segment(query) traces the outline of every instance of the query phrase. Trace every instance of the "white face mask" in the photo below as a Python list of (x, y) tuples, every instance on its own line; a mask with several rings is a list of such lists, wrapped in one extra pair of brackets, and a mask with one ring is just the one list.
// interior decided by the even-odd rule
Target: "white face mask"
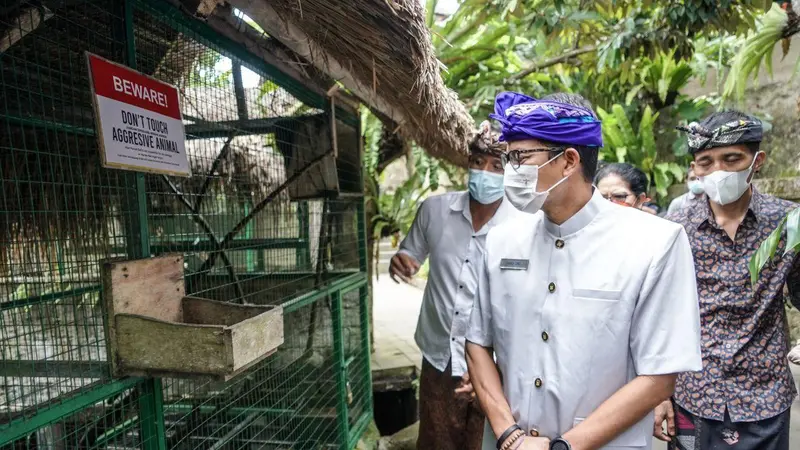
[(563, 152), (540, 166), (530, 165), (521, 165), (515, 170), (510, 163), (505, 166), (504, 184), (506, 196), (511, 204), (520, 211), (531, 214), (534, 214), (540, 211), (550, 192), (568, 178), (566, 176), (545, 191), (541, 192), (537, 192), (538, 178), (538, 173), (540, 168), (548, 164), (563, 154)]
[(739, 172), (717, 171), (700, 178), (705, 192), (708, 196), (710, 200), (720, 205), (726, 205), (734, 202), (741, 198), (747, 190), (751, 182), (750, 177), (753, 171), (754, 165), (758, 155), (759, 151), (755, 156), (749, 168)]

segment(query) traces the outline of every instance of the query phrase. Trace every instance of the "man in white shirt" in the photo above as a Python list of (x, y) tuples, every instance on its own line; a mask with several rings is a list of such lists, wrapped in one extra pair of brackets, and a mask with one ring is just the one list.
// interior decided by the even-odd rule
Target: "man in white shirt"
[(506, 197), (517, 209), (530, 214), (498, 226), (487, 235), (485, 262), (478, 267), (479, 293), (471, 318), (466, 347), (470, 375), (481, 406), (488, 419), (483, 450), (543, 450), (650, 449), (653, 408), (672, 394), (677, 373), (701, 369), (699, 316), (693, 260), (687, 237), (682, 227), (635, 209), (621, 207), (603, 199), (591, 184), (597, 164), (598, 149), (602, 144), (601, 125), (587, 100), (575, 94), (557, 94), (538, 100), (517, 93), (501, 93), (497, 98), (493, 117), (503, 124), (502, 139), (510, 145), (504, 157)]
[(694, 172), (693, 168), (689, 168), (687, 174), (687, 184), (688, 192), (685, 193), (675, 198), (670, 204), (668, 208), (667, 214), (672, 214), (685, 207), (689, 206), (694, 203), (696, 199), (700, 197), (704, 192), (703, 185)]
[(505, 220), (509, 214), (517, 212), (503, 198), (503, 169), (500, 156), (505, 147), (492, 138), (489, 122), (484, 122), (481, 132), (470, 145), (469, 191), (448, 193), (426, 199), (419, 209), (412, 227), (391, 262), (390, 275), (406, 281), (417, 271), (426, 258), (430, 257), (430, 269), (415, 337), (417, 343), (424, 357), (420, 379), (420, 427), (417, 448), (421, 450), (479, 450), (481, 445), (484, 417), (469, 395), (455, 393), (466, 371), (464, 339), (477, 288), (475, 266), (482, 260), (485, 240), (488, 230)]

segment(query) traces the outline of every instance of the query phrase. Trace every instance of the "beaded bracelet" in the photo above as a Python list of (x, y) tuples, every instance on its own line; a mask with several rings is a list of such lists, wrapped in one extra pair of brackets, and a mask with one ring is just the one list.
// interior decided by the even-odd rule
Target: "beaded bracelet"
[(501, 450), (509, 450), (513, 447), (517, 447), (514, 444), (520, 441), (526, 434), (521, 430), (517, 432), (513, 433), (503, 445)]
[(519, 425), (515, 423), (503, 432), (497, 441), (496, 446), (497, 450), (500, 450), (503, 445), (504, 441), (516, 431), (523, 431)]

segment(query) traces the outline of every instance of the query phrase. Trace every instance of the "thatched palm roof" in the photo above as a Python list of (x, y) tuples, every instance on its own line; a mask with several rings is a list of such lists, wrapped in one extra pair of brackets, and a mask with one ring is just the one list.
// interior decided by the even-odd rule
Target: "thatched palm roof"
[(440, 65), (435, 56), (421, 0), (229, 0), (230, 4), (252, 18), (268, 35), (265, 39), (274, 38), (319, 70), (340, 83), (380, 116), (396, 124), (397, 130), (403, 137), (414, 140), (431, 154), (461, 165), (466, 161), (466, 145), (473, 126), (472, 119), (453, 91), (446, 88), (440, 75)]

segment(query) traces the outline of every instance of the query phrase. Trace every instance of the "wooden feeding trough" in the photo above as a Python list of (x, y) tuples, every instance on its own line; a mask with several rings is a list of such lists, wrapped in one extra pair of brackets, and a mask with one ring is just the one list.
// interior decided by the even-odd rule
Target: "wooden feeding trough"
[(274, 353), (283, 342), (283, 319), (281, 306), (258, 306), (233, 304), (185, 295), (183, 277), (184, 263), (183, 256), (171, 255), (157, 258), (126, 261), (105, 261), (102, 266), (103, 285), (109, 357), (113, 376), (209, 376), (227, 379)]

